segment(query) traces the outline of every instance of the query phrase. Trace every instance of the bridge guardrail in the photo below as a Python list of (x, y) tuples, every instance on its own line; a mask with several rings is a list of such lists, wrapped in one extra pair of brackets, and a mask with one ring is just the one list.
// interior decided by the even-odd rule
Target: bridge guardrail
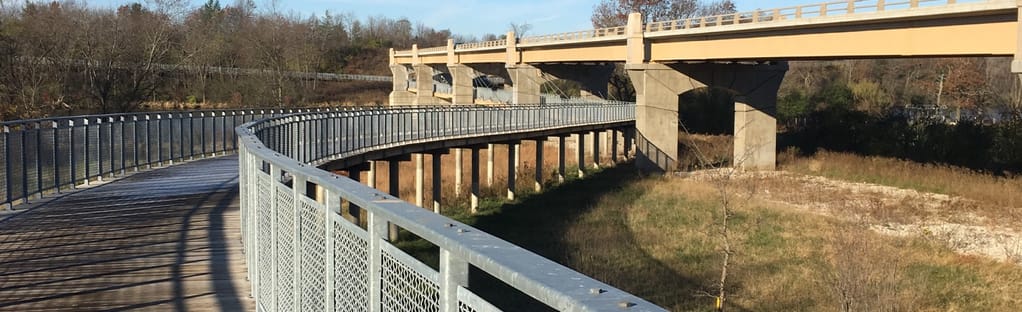
[(1, 122), (0, 143), (0, 209), (11, 208), (16, 204), (28, 202), (45, 194), (62, 192), (106, 178), (112, 178), (141, 169), (161, 166), (181, 161), (234, 151), (237, 147), (233, 129), (244, 123), (273, 116), (312, 111), (316, 109), (267, 109), (263, 110), (216, 110), (114, 114), (61, 117)]
[[(478, 137), (634, 121), (634, 103), (594, 105), (497, 106), (493, 107), (467, 106), (424, 107), (297, 114), (252, 122), (238, 128), (242, 203), (242, 230), (252, 288), (260, 311), (294, 310), (307, 311), (493, 311), (497, 309), (472, 292), (466, 281), (471, 265), (556, 309), (578, 311), (664, 311), (658, 307), (472, 227), (412, 205), (352, 180), (318, 169), (310, 164), (357, 156), (369, 152), (415, 144)], [(394, 224), (439, 247), (440, 253), (439, 269), (433, 269), (388, 243), (388, 224)], [(361, 207), (368, 220), (365, 228), (341, 215), (344, 205)]]

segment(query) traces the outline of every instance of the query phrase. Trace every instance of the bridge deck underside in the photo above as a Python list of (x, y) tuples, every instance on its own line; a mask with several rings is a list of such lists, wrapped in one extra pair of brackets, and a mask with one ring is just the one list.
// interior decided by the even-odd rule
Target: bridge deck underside
[(245, 275), (246, 270), (240, 244), (237, 157), (231, 156), (191, 162), (163, 169), (139, 173), (116, 181), (59, 198), (0, 222), (0, 311), (63, 310), (123, 310), (130, 309), (187, 311), (218, 310), (231, 311), (255, 309)]

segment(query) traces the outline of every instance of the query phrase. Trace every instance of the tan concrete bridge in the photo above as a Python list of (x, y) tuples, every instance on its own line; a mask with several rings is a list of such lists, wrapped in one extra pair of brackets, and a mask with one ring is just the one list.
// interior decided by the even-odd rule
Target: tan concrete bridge
[[(446, 46), (391, 51), (390, 62), (395, 81), (390, 103), (398, 104), (475, 103), (472, 80), (480, 73), (505, 77), (511, 83), (514, 104), (539, 103), (541, 84), (553, 78), (578, 81), (583, 87), (583, 96), (606, 96), (612, 63), (625, 64), (637, 94), (637, 112), (638, 146), (643, 158), (664, 169), (672, 168), (678, 156), (678, 96), (684, 93), (706, 87), (729, 89), (735, 93), (735, 163), (750, 169), (774, 169), (776, 149), (776, 122), (774, 118), (777, 94), (790, 60), (823, 60), (869, 58), (990, 56), (1014, 56), (1013, 71), (1022, 74), (1022, 62), (1019, 18), (1022, 2), (1015, 0), (848, 0), (778, 9), (647, 23), (637, 14), (631, 14), (626, 26), (521, 38), (509, 32), (504, 40), (458, 44), (450, 40)], [(435, 72), (448, 72), (453, 79), (451, 91), (443, 101), (432, 92), (418, 92), (431, 89)], [(408, 80), (417, 80), (416, 88), (408, 88)]]

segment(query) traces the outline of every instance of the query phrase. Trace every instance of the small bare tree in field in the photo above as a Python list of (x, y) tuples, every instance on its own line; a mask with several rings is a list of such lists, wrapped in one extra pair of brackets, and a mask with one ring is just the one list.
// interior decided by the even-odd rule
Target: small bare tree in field
[(715, 299), (715, 310), (720, 311), (725, 311), (727, 302), (733, 294), (729, 293), (730, 284), (729, 280), (741, 240), (740, 234), (735, 232), (733, 221), (740, 207), (751, 200), (755, 193), (757, 185), (755, 177), (744, 179), (738, 179), (743, 163), (748, 160), (751, 155), (737, 155), (729, 167), (716, 161), (715, 157), (704, 152), (696, 142), (692, 139), (692, 135), (684, 124), (680, 124), (685, 134), (690, 140), (689, 145), (701, 167), (706, 169), (709, 176), (709, 181), (717, 193), (717, 221), (713, 223), (709, 234), (717, 238), (720, 255), (720, 271), (718, 277), (713, 283), (713, 288), (700, 294)]

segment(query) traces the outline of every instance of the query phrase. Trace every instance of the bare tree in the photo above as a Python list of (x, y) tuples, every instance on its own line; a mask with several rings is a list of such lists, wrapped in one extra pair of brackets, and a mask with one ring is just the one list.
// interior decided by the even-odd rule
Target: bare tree
[(527, 22), (517, 23), (513, 22), (509, 24), (509, 31), (514, 32), (517, 37), (520, 38), (526, 37), (528, 32), (534, 27)]

